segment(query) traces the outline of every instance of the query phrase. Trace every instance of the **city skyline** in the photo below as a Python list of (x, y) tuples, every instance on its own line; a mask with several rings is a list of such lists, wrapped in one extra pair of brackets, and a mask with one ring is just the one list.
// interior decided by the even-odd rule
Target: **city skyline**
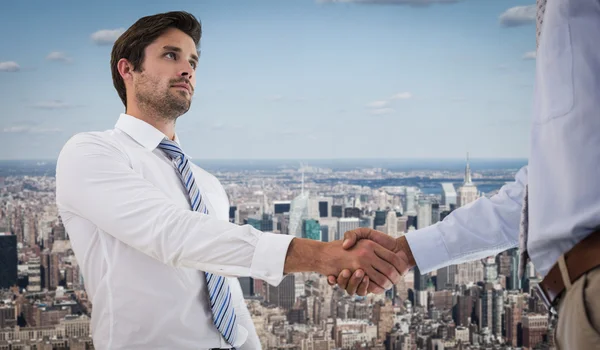
[(111, 45), (117, 36), (141, 16), (173, 10), (186, 10), (196, 15), (204, 25), (196, 95), (190, 111), (177, 122), (183, 148), (196, 159), (231, 159), (448, 158), (461, 159), (468, 150), (476, 158), (526, 158), (535, 64), (535, 13), (532, 1), (511, 0), (502, 2), (426, 0), (350, 1), (299, 0), (282, 2), (272, 1), (239, 2), (234, 5), (213, 1), (143, 4), (137, 1), (105, 7), (99, 4), (73, 3), (63, 7), (41, 1), (26, 4), (37, 7), (35, 12), (25, 18), (17, 14), (26, 13), (25, 3), (13, 3), (0, 14), (0, 43), (15, 49), (0, 53), (0, 102), (4, 108), (0, 120), (0, 136), (9, 147), (0, 148), (0, 159), (55, 159), (66, 140), (77, 132), (111, 129), (123, 107), (112, 85), (109, 63)]

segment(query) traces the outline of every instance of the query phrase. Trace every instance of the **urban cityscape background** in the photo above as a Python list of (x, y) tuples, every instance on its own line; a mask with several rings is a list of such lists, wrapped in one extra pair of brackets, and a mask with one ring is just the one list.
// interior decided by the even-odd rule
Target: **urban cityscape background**
[[(125, 29), (142, 16), (173, 10), (187, 10), (202, 20), (203, 34), (194, 100), (191, 110), (176, 123), (183, 147), (199, 166), (218, 176), (230, 199), (230, 222), (263, 230), (323, 241), (339, 240), (347, 230), (366, 226), (396, 237), (442, 221), (453, 211), (484, 196), (491, 197), (527, 163), (535, 62), (535, 6), (533, 0), (265, 0), (229, 2), (214, 0), (151, 2), (141, 0), (61, 3), (33, 0), (7, 3), (0, 12), (0, 43), (7, 49), (0, 52), (0, 308), (0, 350), (94, 349), (89, 327), (93, 306), (85, 291), (85, 282), (55, 204), (55, 160), (62, 146), (76, 132), (111, 129), (123, 107), (113, 87), (109, 63), (112, 44)], [(384, 295), (349, 296), (317, 274), (292, 274), (277, 287), (249, 278), (239, 278), (264, 350), (317, 350), (348, 349), (399, 350), (552, 349), (552, 322), (532, 288), (541, 280), (531, 264), (522, 280), (517, 277), (519, 253), (514, 249), (482, 260), (451, 266), (423, 275), (415, 268)]]
[[(328, 285), (324, 275), (301, 273), (288, 276), (276, 287), (248, 277), (239, 278), (264, 349), (328, 350), (340, 349), (543, 349), (552, 347), (551, 324), (547, 310), (531, 289), (541, 280), (531, 264), (523, 280), (517, 279), (518, 252), (514, 249), (486, 259), (450, 266), (422, 276), (417, 267), (383, 295), (349, 296), (342, 290)], [(206, 168), (220, 179), (230, 199), (230, 221), (239, 225), (247, 224), (261, 230), (324, 241), (339, 240), (345, 231), (361, 227), (374, 228), (395, 237), (436, 223), (451, 214), (453, 210), (485, 196), (493, 196), (504, 183), (509, 182), (525, 160), (476, 162), (484, 167), (472, 171), (469, 159), (459, 162), (465, 168), (457, 170), (458, 162), (447, 161), (437, 170), (432, 162), (422, 162), (422, 168), (409, 168), (418, 165), (387, 161), (389, 168), (367, 166), (376, 162), (363, 161), (353, 168), (348, 160), (337, 166), (325, 167), (326, 161), (315, 161), (319, 166), (291, 162), (259, 161), (245, 167), (228, 162), (213, 162)], [(85, 292), (85, 283), (54, 202), (55, 181), (52, 162), (20, 161), (3, 161), (0, 167), (0, 349), (93, 349), (90, 333), (90, 316), (94, 307)]]

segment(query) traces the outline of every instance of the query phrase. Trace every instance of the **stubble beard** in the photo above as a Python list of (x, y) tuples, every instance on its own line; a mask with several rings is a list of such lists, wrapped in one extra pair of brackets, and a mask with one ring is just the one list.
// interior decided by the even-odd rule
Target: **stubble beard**
[(161, 119), (171, 121), (176, 121), (178, 117), (184, 114), (190, 109), (192, 99), (188, 99), (186, 91), (171, 91), (170, 83), (165, 89), (158, 81), (154, 81), (142, 72), (142, 81), (139, 81), (136, 88), (136, 98), (140, 109), (149, 115), (156, 119)]

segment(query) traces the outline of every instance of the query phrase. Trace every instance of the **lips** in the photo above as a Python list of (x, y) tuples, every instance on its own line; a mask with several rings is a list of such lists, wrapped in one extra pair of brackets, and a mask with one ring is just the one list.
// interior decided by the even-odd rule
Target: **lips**
[(171, 87), (177, 87), (186, 89), (189, 92), (191, 92), (191, 89), (189, 85), (182, 83), (180, 84), (176, 84)]

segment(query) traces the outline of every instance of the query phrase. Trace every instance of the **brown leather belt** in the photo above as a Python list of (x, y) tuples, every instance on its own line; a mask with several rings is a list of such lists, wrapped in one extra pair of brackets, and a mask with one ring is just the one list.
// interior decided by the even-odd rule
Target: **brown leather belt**
[[(565, 254), (565, 263), (571, 283), (573, 283), (583, 275), (593, 269), (600, 266), (600, 231), (595, 231), (581, 241)], [(556, 303), (558, 298), (565, 289), (565, 285), (561, 273), (558, 262), (557, 261), (545, 277), (535, 288), (544, 303), (550, 312), (555, 312)]]

